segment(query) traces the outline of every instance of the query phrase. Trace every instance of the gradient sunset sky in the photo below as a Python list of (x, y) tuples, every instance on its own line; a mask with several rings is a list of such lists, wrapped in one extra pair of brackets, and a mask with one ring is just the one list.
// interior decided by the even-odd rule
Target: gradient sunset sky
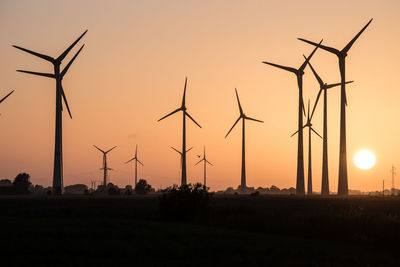
[[(140, 175), (156, 188), (179, 183), (179, 156), (169, 146), (181, 148), (182, 116), (176, 115), (157, 123), (157, 119), (179, 107), (186, 75), (188, 77), (187, 100), (188, 111), (203, 128), (199, 128), (187, 120), (187, 147), (195, 146), (188, 154), (188, 182), (202, 182), (202, 167), (194, 165), (206, 144), (208, 158), (215, 166), (208, 168), (208, 184), (213, 191), (240, 184), (241, 152), (241, 124), (234, 129), (228, 138), (223, 138), (239, 114), (234, 92), (237, 87), (245, 113), (266, 122), (261, 124), (250, 121), (246, 123), (247, 185), (256, 187), (261, 186), (295, 187), (297, 138), (289, 136), (297, 129), (298, 88), (294, 75), (261, 63), (267, 61), (298, 68), (303, 62), (303, 54), (309, 54), (313, 47), (295, 39), (299, 37), (317, 41), (324, 37), (324, 44), (341, 49), (373, 17), (373, 22), (352, 47), (347, 58), (346, 77), (356, 82), (347, 86), (347, 140), (349, 189), (380, 190), (383, 178), (391, 185), (389, 169), (393, 163), (400, 169), (400, 90), (398, 81), (400, 56), (400, 2), (396, 0), (370, 1), (361, 0), (349, 1), (108, 1), (4, 1), (0, 1), (0, 98), (14, 88), (16, 92), (0, 105), (0, 179), (12, 179), (20, 172), (28, 172), (34, 184), (50, 185), (52, 180), (55, 107), (55, 80), (19, 73), (15, 69), (52, 72), (52, 64), (11, 47), (17, 45), (56, 57), (85, 30), (89, 30), (81, 42), (85, 47), (64, 78), (63, 84), (73, 116), (72, 120), (63, 112), (64, 185), (101, 180), (101, 155), (92, 145), (106, 149), (119, 146), (109, 154), (110, 182), (122, 186), (133, 183), (134, 166), (123, 163), (133, 157), (135, 144), (139, 144), (139, 159), (146, 165), (138, 170)], [(340, 89), (328, 91), (328, 130), (330, 190), (337, 191), (338, 174)], [(311, 62), (324, 81), (331, 83), (340, 82), (337, 57), (319, 49)], [(313, 135), (313, 190), (321, 191), (322, 140)], [(370, 170), (360, 170), (353, 163), (354, 154), (363, 148), (376, 153), (377, 164)], [(319, 87), (308, 66), (304, 78), (304, 101), (315, 101)], [(313, 120), (314, 128), (322, 135), (322, 101)], [(308, 131), (306, 130), (304, 146), (307, 160)], [(78, 46), (68, 56), (66, 63), (77, 50)], [(308, 173), (305, 160), (305, 178)]]

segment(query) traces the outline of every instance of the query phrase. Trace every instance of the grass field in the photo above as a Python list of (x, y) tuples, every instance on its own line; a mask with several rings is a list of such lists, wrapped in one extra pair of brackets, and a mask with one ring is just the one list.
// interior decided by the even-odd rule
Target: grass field
[(272, 196), (251, 197), (247, 196), (216, 196), (212, 198), (210, 211), (207, 218), (199, 218), (189, 221), (167, 220), (160, 215), (157, 196), (101, 198), (97, 197), (64, 197), (56, 198), (34, 197), (0, 197), (1, 253), (3, 258), (9, 258), (17, 265), (28, 264), (57, 266), (95, 265), (178, 266), (221, 266), (243, 264), (247, 266), (258, 265), (323, 265), (371, 266), (384, 265), (400, 266), (400, 198), (375, 198), (361, 197), (339, 198)]

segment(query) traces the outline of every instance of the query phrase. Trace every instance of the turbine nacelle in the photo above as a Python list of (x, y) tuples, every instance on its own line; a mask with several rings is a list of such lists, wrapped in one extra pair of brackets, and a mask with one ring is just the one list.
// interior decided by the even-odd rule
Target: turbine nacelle
[(238, 118), (226, 135), (225, 138), (226, 138), (235, 126), (239, 121), (241, 119), (246, 120), (252, 120), (254, 121), (263, 123), (263, 121), (252, 118), (245, 115), (241, 106), (239, 98), (236, 87), (235, 90), (235, 91), (238, 104), (240, 114)]

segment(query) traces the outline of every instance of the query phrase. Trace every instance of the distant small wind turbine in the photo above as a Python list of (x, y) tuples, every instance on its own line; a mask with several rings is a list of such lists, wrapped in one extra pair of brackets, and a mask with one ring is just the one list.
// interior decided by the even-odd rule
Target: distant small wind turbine
[[(202, 162), (203, 160), (204, 164), (204, 173), (203, 173), (204, 178), (204, 182), (203, 184), (205, 188), (206, 186), (206, 167), (207, 163), (211, 165), (212, 166), (214, 165), (206, 159), (206, 154), (205, 145), (204, 147), (203, 158), (195, 164), (195, 166)], [(201, 157), (200, 154), (199, 156)]]
[[(180, 171), (182, 171), (182, 152), (171, 146), (171, 150), (172, 149), (177, 152), (180, 156)], [(186, 153), (193, 149), (193, 147), (192, 147), (188, 149), (187, 148)]]
[[(308, 156), (308, 179), (307, 190), (307, 194), (311, 195), (313, 191), (312, 190), (312, 161), (311, 152), (312, 154), (311, 145), (311, 139), (312, 131), (322, 139), (321, 135), (313, 129), (311, 121), (312, 119), (313, 113), (310, 117), (310, 101), (309, 99), (308, 104), (307, 118), (307, 122), (303, 127), (303, 128), (308, 127), (309, 129), (309, 137)], [(293, 136), (299, 132), (297, 131), (291, 136)]]
[(138, 161), (143, 167), (145, 165), (138, 159), (137, 152), (137, 146), (136, 144), (136, 148), (134, 157), (126, 162), (124, 163), (126, 164), (134, 160), (135, 160), (135, 179), (134, 184), (136, 188), (137, 182), (137, 165)]
[(103, 153), (103, 167), (99, 169), (104, 171), (103, 182), (105, 192), (106, 192), (107, 182), (108, 174), (108, 170), (114, 170), (110, 168), (108, 168), (107, 161), (107, 153), (108, 153), (113, 150), (116, 146), (106, 151), (104, 151), (96, 146), (94, 144), (93, 146), (101, 152)]
[[(322, 91), (324, 91), (323, 121), (323, 149), (322, 172), (321, 195), (329, 195), (329, 185), (328, 162), (328, 149), (327, 138), (328, 134), (327, 129), (327, 90), (334, 87), (341, 85), (341, 83), (328, 84), (323, 82), (323, 81), (312, 66), (310, 62), (307, 62), (320, 86), (320, 89), (317, 96), (311, 115), (312, 118), (313, 116), (320, 97)], [(344, 83), (348, 84), (354, 81), (350, 81)]]
[[(303, 155), (304, 157), (303, 146), (303, 119), (302, 110), (305, 116), (305, 111), (303, 97), (303, 80), (304, 70), (307, 65), (307, 63), (312, 57), (318, 48), (316, 47), (309, 56), (302, 64), (298, 69), (293, 68), (280, 65), (264, 61), (263, 63), (291, 72), (296, 75), (297, 79), (298, 87), (299, 91), (298, 118), (298, 139), (297, 162), (297, 167), (296, 190), (296, 195), (304, 195), (305, 191), (304, 182), (304, 160)], [(323, 43), (321, 39), (320, 44)]]
[(242, 120), (242, 159), (241, 178), (241, 182), (240, 189), (244, 192), (247, 187), (246, 182), (246, 178), (245, 157), (245, 120), (250, 120), (263, 123), (263, 121), (252, 118), (245, 115), (241, 106), (238, 94), (236, 89), (235, 87), (235, 91), (239, 109), (240, 114), (239, 117), (228, 132), (225, 137), (226, 138), (235, 126), (239, 121), (241, 118)]
[(16, 71), (50, 78), (54, 78), (56, 81), (56, 113), (55, 138), (54, 159), (53, 182), (53, 190), (56, 195), (61, 195), (63, 192), (63, 172), (62, 149), (62, 99), (63, 99), (69, 114), (72, 120), (72, 116), (69, 107), (62, 85), (62, 81), (65, 75), (69, 69), (71, 65), (84, 47), (84, 44), (81, 47), (61, 72), (60, 71), (60, 66), (63, 60), (74, 46), (78, 43), (81, 38), (86, 34), (87, 30), (59, 56), (60, 57), (55, 58), (42, 54), (17, 46), (13, 45), (13, 47), (43, 59), (52, 63), (54, 68), (54, 74), (34, 72), (30, 71), (18, 70)]
[(187, 78), (186, 76), (184, 90), (181, 107), (175, 110), (163, 117), (158, 120), (159, 121), (160, 121), (172, 115), (177, 112), (182, 111), (183, 113), (183, 124), (182, 145), (182, 150), (181, 154), (182, 164), (181, 181), (181, 185), (186, 185), (187, 183), (187, 179), (186, 158), (186, 151), (187, 153), (186, 146), (186, 116), (188, 116), (197, 126), (201, 128), (201, 127), (189, 114), (186, 110), (187, 110), (185, 102), (186, 89), (187, 83)]
[(334, 54), (338, 57), (339, 62), (339, 66), (341, 78), (341, 84), (340, 125), (340, 142), (339, 165), (338, 193), (338, 195), (348, 195), (348, 184), (347, 161), (347, 156), (346, 133), (346, 108), (347, 104), (346, 89), (345, 67), (346, 65), (345, 60), (348, 52), (354, 43), (373, 20), (372, 18), (351, 41), (341, 50), (340, 50), (313, 42), (302, 38), (297, 38), (302, 41), (320, 48)]

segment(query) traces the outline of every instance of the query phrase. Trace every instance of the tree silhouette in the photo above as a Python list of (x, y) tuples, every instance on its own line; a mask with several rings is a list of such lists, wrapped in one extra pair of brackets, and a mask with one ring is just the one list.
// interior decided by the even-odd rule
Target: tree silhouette
[(13, 182), (13, 186), (16, 194), (29, 194), (29, 187), (31, 184), (30, 179), (30, 175), (26, 173), (21, 173), (17, 175)]
[(149, 185), (145, 179), (140, 179), (137, 184), (136, 183), (135, 190), (136, 194), (142, 194), (140, 195), (146, 194), (151, 191), (151, 185)]

